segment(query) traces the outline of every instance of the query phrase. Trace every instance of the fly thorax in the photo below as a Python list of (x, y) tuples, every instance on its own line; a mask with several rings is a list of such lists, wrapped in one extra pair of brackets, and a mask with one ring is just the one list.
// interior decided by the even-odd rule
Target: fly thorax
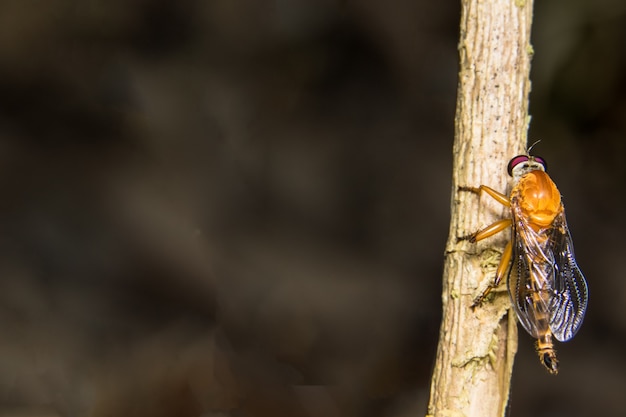
[(557, 215), (562, 211), (561, 198), (560, 194), (554, 183), (547, 174), (542, 170), (534, 170), (523, 175), (512, 190), (511, 197), (512, 205), (514, 196), (524, 218), (526, 218), (533, 228), (538, 229), (549, 227), (552, 223)]

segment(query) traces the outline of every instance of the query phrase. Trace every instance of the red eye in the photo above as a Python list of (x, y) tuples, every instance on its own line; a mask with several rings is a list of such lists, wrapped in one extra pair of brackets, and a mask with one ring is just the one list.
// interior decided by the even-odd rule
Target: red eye
[(544, 171), (547, 171), (547, 162), (543, 158), (538, 156), (534, 156), (533, 159), (537, 162), (539, 163), (544, 167)]
[[(513, 168), (521, 163), (526, 162), (530, 159), (528, 155), (520, 155), (513, 157), (509, 162), (507, 167), (507, 171), (510, 176), (512, 176), (512, 172)], [(540, 157), (541, 160), (539, 161), (543, 166), (543, 161)]]

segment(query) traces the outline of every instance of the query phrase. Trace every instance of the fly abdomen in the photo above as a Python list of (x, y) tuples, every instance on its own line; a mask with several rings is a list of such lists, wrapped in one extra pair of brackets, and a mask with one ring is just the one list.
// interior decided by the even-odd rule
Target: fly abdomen
[(532, 292), (532, 301), (534, 309), (535, 324), (537, 335), (536, 349), (542, 364), (552, 374), (558, 374), (558, 362), (552, 339), (552, 333), (549, 327), (549, 312), (548, 308), (550, 295), (548, 291), (542, 290)]
[(540, 359), (545, 368), (552, 374), (556, 375), (558, 372), (558, 360), (556, 355), (556, 351), (552, 342), (552, 336), (550, 332), (537, 339), (536, 345), (536, 349)]

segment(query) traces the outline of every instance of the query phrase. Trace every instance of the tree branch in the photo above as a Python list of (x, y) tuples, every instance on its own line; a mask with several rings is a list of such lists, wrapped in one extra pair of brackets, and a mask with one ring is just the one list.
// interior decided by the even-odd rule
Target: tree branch
[(460, 33), (460, 68), (455, 131), (450, 233), (446, 249), (443, 288), (443, 316), (435, 367), (433, 373), (428, 411), (429, 416), (454, 416), (477, 417), (504, 416), (507, 407), (514, 356), (517, 349), (517, 328), (514, 313), (510, 312), (509, 296), (499, 296), (472, 311), (470, 307), (473, 300), (493, 277), (507, 237), (495, 237), (479, 243), (457, 242), (457, 237), (471, 233), (505, 215), (504, 208), (485, 196), (481, 198), (471, 193), (458, 193), (457, 188), (462, 185), (475, 186), (484, 184), (501, 191), (506, 191), (506, 165), (509, 159), (525, 150), (529, 118), (528, 113), (529, 75), (532, 52), (530, 34), (533, 0), (463, 0)]

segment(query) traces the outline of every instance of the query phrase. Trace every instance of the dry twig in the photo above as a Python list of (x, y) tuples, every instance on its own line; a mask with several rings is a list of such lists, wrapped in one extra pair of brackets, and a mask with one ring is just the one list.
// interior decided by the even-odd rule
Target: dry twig
[(503, 192), (506, 188), (506, 165), (509, 159), (525, 149), (528, 124), (528, 96), (530, 88), (529, 74), (531, 57), (530, 30), (532, 18), (532, 0), (463, 0), (460, 43), (460, 66), (455, 135), (450, 234), (446, 250), (443, 289), (443, 317), (428, 410), (429, 416), (444, 417), (479, 417), (502, 416), (506, 413), (514, 355), (517, 349), (517, 329), (514, 315), (510, 313), (508, 296), (498, 296), (475, 311), (470, 308), (473, 298), (480, 293), (487, 281), (492, 278), (499, 257), (494, 255), (504, 247), (504, 238), (493, 238), (475, 245), (457, 241), (457, 237), (475, 231), (503, 214), (503, 208), (485, 198), (479, 201), (475, 194), (457, 192), (458, 186), (485, 184)]

